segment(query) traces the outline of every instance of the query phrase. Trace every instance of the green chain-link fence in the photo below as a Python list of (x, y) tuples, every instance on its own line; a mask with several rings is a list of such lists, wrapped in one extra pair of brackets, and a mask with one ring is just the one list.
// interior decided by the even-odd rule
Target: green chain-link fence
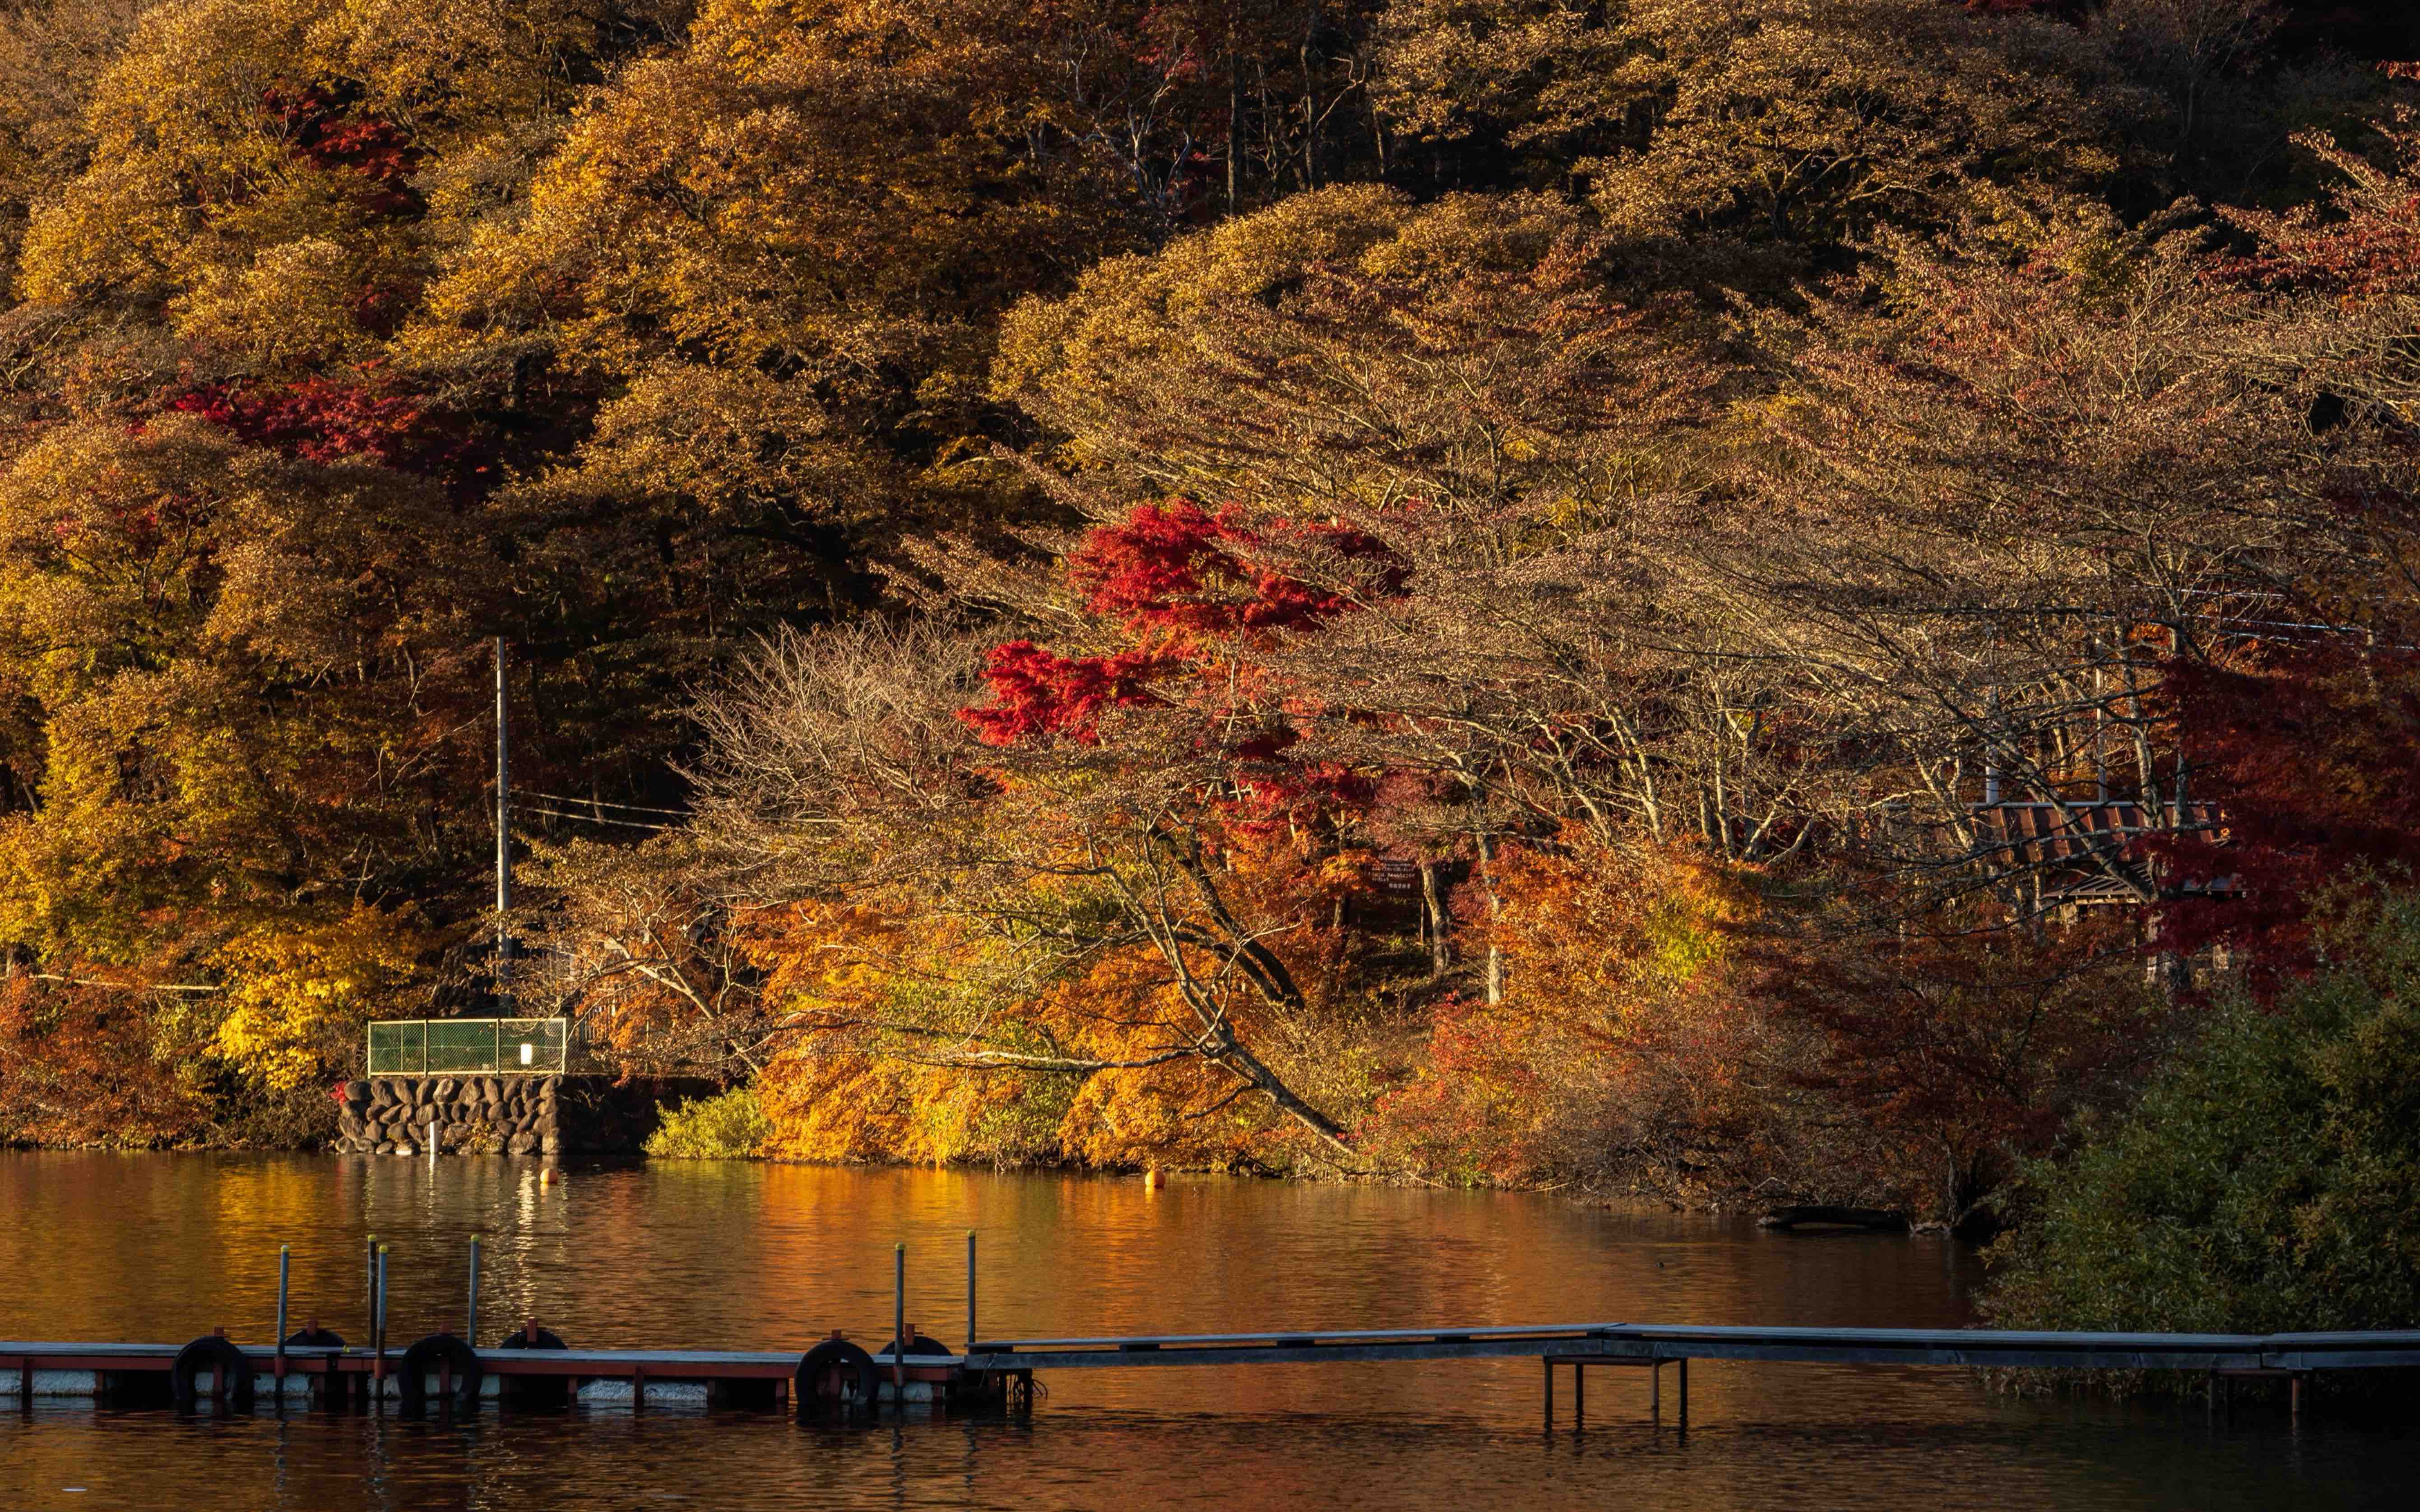
[(560, 1074), (571, 1069), (569, 1022), (560, 1017), (538, 1019), (462, 1019), (374, 1022), (367, 1026), (366, 1075), (461, 1074)]

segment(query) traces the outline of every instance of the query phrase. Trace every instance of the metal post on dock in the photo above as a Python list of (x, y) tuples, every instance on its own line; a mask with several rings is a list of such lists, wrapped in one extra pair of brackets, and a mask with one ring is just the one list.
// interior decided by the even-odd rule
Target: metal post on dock
[[(365, 1235), (365, 1339), (374, 1340), (377, 1333), (379, 1308), (377, 1276), (377, 1257), (379, 1243), (375, 1234)], [(369, 1383), (365, 1376), (359, 1381), (361, 1399), (365, 1400)]]
[(290, 1246), (280, 1244), (279, 1275), (272, 1375), (281, 1410), (283, 1405), (283, 1377), (286, 1372), (286, 1342), (287, 1337), (290, 1269)]
[(894, 1331), (892, 1350), (894, 1408), (904, 1407), (905, 1399), (904, 1390), (905, 1382), (904, 1361), (907, 1346), (905, 1310), (905, 1283), (906, 1245), (901, 1242), (894, 1245)]
[(283, 1378), (286, 1371), (285, 1347), (287, 1335), (290, 1257), (289, 1245), (280, 1246), (278, 1289), (275, 1332), (272, 1361), (272, 1378), (281, 1412), (284, 1400)]
[(481, 1249), (479, 1237), (473, 1236), (469, 1241), (469, 1272), (465, 1341), (476, 1350), (478, 1337), (477, 1323)]
[(973, 1350), (977, 1335), (976, 1230), (969, 1228), (966, 1238), (967, 1262), (967, 1294), (966, 1351), (970, 1354)]
[(374, 1348), (373, 1377), (379, 1384), (373, 1395), (382, 1400), (384, 1393), (387, 1293), (388, 1246), (382, 1244), (378, 1247), (376, 1270), (376, 1319), (373, 1340)]

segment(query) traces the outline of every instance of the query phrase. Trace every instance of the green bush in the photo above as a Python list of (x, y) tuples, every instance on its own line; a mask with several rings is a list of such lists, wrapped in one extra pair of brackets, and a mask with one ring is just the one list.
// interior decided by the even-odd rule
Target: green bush
[(2420, 895), (2383, 891), (2366, 897), (2335, 920), (2322, 970), (2266, 1007), (2239, 998), (2217, 1008), (2197, 1041), (2152, 1083), (2127, 1119), (2086, 1130), (2070, 1159), (2036, 1164), (2025, 1172), (2028, 1220), (1992, 1253), (1996, 1280), (1986, 1309), (1997, 1325), (2025, 1328), (2258, 1333), (2420, 1327)]
[(752, 1088), (742, 1087), (712, 1097), (689, 1100), (675, 1109), (659, 1105), (659, 1126), (648, 1138), (644, 1149), (650, 1157), (694, 1159), (744, 1159), (754, 1155), (772, 1128)]

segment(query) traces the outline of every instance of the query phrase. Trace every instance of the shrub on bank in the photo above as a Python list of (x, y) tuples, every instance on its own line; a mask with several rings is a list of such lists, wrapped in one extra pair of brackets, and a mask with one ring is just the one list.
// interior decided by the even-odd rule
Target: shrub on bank
[(644, 1149), (650, 1157), (690, 1159), (746, 1159), (755, 1154), (772, 1128), (752, 1088), (740, 1088), (711, 1097), (687, 1100), (676, 1108), (659, 1106), (659, 1126), (647, 1139)]
[(2420, 893), (2381, 891), (2358, 902), (2336, 919), (2323, 969), (2268, 1006), (2238, 996), (2214, 1010), (2200, 1039), (2154, 1080), (2129, 1117), (2083, 1134), (2071, 1159), (2035, 1164), (2024, 1173), (2030, 1219), (1993, 1251), (1996, 1285), (1986, 1305), (1996, 1325), (2031, 1328), (2255, 1333), (2420, 1327)]

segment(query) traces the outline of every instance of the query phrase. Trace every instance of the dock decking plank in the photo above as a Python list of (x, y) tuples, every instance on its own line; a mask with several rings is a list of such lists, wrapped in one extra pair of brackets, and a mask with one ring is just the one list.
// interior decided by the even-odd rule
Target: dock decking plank
[[(965, 1354), (909, 1354), (900, 1364), (916, 1370), (1027, 1373), (1034, 1370), (1514, 1358), (1643, 1363), (1687, 1358), (1792, 1363), (2121, 1370), (2296, 1371), (2420, 1367), (2420, 1330), (2261, 1335), (1671, 1324), (1604, 1322), (1377, 1330), (1291, 1330), (1248, 1333), (980, 1340)], [(615, 1377), (638, 1374), (663, 1380), (767, 1379), (793, 1371), (801, 1356), (786, 1350), (520, 1350), (487, 1349), (476, 1353), (497, 1374)], [(178, 1351), (177, 1344), (0, 1340), (0, 1367), (163, 1369)], [(371, 1370), (377, 1358), (366, 1349), (286, 1350), (289, 1369), (311, 1372)], [(238, 1346), (264, 1363), (275, 1352), (267, 1343)], [(402, 1351), (391, 1345), (384, 1358), (390, 1370)]]

